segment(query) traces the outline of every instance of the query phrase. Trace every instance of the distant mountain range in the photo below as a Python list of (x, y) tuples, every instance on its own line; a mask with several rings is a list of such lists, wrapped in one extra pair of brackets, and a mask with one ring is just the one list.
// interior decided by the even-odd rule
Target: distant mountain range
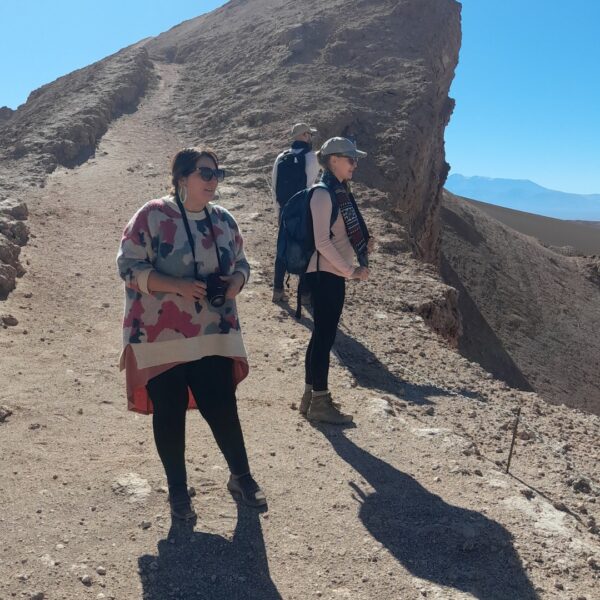
[(600, 194), (584, 195), (562, 192), (545, 188), (529, 180), (518, 180), (494, 178), (476, 176), (468, 177), (458, 174), (453, 174), (448, 177), (445, 187), (451, 192), (460, 196), (512, 209), (560, 219), (591, 221), (600, 221)]

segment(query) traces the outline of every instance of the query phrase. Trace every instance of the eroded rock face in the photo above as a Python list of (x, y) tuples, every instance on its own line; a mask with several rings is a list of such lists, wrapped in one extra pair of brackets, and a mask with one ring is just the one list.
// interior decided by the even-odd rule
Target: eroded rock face
[(82, 162), (94, 152), (96, 142), (106, 130), (110, 121), (120, 114), (135, 109), (138, 101), (152, 80), (152, 64), (143, 48), (131, 47), (85, 68), (69, 74), (32, 92), (24, 105), (20, 106), (0, 128), (0, 156), (7, 159), (20, 158), (31, 154), (44, 157), (44, 168), (50, 172), (56, 164), (73, 166)]
[(256, 0), (231, 2), (213, 13), (184, 23), (146, 44), (151, 57), (187, 65), (176, 96), (177, 107), (173, 112), (174, 127), (183, 135), (227, 149), (227, 159), (235, 163), (237, 171), (268, 173), (275, 155), (288, 143), (289, 130), (292, 123), (305, 119), (319, 128), (319, 143), (334, 135), (353, 136), (369, 154), (357, 173), (358, 180), (387, 194), (387, 209), (406, 225), (415, 252), (425, 260), (437, 262), (439, 249), (438, 214), (441, 188), (449, 171), (444, 157), (443, 134), (454, 104), (447, 93), (454, 74), (460, 43), (460, 4), (453, 0), (427, 0), (329, 1)]
[(13, 291), (16, 286), (17, 270), (14, 266), (0, 261), (0, 300), (5, 299), (11, 291)]
[(27, 219), (28, 213), (24, 200), (29, 186), (43, 185), (44, 178), (59, 165), (75, 166), (93, 155), (98, 140), (106, 131), (110, 122), (122, 113), (135, 109), (139, 100), (154, 79), (152, 63), (143, 48), (134, 46), (87, 67), (65, 76), (32, 92), (26, 103), (14, 111), (5, 107), (0, 110), (0, 300), (15, 288), (16, 279), (25, 273), (19, 261), (20, 247), (27, 242), (29, 231), (23, 220)]
[(444, 228), (443, 241), (443, 272), (446, 282), (459, 290), (459, 307), (465, 329), (458, 346), (465, 355), (483, 365), (488, 371), (518, 387), (535, 390), (548, 401), (600, 414), (600, 370), (597, 365), (600, 354), (600, 292), (597, 260), (566, 256), (543, 246), (532, 237), (519, 233), (487, 215), (469, 202), (447, 193), (442, 212)]
[(594, 256), (581, 259), (580, 263), (585, 277), (591, 282), (600, 288), (600, 257)]
[(0, 107), (0, 124), (6, 121), (11, 118), (15, 111), (9, 107), (3, 106), (4, 107)]
[(16, 286), (16, 279), (24, 275), (25, 270), (19, 260), (21, 249), (27, 242), (29, 238), (29, 230), (23, 219), (27, 218), (27, 209), (24, 204), (10, 199), (4, 201), (0, 199), (0, 300), (5, 298)]
[(26, 220), (28, 217), (28, 209), (25, 203), (16, 199), (8, 197), (0, 202), (0, 215), (7, 216), (15, 220)]

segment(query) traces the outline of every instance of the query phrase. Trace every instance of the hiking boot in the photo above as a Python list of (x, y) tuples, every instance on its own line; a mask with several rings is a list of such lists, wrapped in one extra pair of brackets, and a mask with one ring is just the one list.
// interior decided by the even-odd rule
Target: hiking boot
[(334, 404), (330, 393), (318, 396), (313, 395), (308, 412), (307, 418), (312, 421), (316, 421), (333, 424), (345, 424), (353, 422), (353, 416), (341, 412), (336, 404)]
[(170, 510), (172, 517), (181, 520), (190, 520), (196, 518), (196, 513), (191, 503), (191, 499), (187, 491), (171, 495), (169, 495)]
[(312, 392), (313, 391), (309, 390), (304, 392), (300, 403), (299, 410), (300, 414), (306, 416), (310, 406), (312, 398)]
[[(302, 397), (299, 408), (299, 412), (304, 416), (306, 416), (312, 400), (312, 391), (305, 391)], [(333, 406), (338, 409), (340, 408), (340, 404), (338, 402), (332, 401)]]
[(275, 303), (283, 302), (287, 302), (288, 301), (288, 297), (286, 293), (283, 289), (279, 290), (274, 288), (273, 293), (272, 302)]
[(261, 507), (267, 504), (266, 496), (255, 481), (250, 473), (239, 476), (231, 475), (227, 484), (227, 488), (235, 499), (240, 501), (249, 506), (256, 507)]
[(311, 297), (311, 293), (306, 293), (308, 294), (301, 294), (300, 301), (302, 306), (309, 308), (312, 306)]

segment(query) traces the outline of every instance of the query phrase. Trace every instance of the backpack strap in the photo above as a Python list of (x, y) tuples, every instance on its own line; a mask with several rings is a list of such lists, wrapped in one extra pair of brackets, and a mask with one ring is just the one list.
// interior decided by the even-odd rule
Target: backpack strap
[(336, 220), (339, 213), (339, 207), (335, 195), (324, 182), (320, 181), (312, 186), (310, 189), (311, 197), (312, 199), (312, 195), (316, 189), (324, 189), (329, 192), (332, 205), (331, 227)]

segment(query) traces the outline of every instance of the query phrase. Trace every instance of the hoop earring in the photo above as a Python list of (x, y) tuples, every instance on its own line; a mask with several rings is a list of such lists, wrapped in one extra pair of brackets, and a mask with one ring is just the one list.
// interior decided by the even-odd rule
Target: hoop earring
[(185, 186), (181, 185), (178, 189), (178, 194), (182, 204), (186, 204), (185, 203), (187, 199), (187, 190)]

